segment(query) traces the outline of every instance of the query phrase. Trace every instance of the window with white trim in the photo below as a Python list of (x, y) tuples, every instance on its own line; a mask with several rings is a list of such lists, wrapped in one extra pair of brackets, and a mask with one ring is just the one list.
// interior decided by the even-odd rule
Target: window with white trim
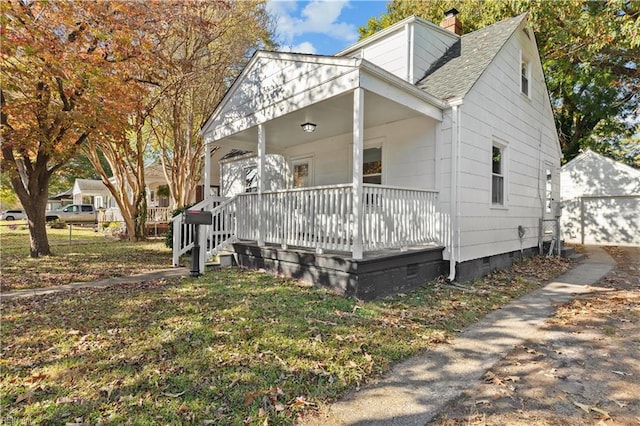
[(505, 202), (505, 147), (497, 144), (494, 144), (492, 148), (492, 172), (491, 195), (491, 201), (493, 206), (504, 206)]
[(521, 63), (520, 67), (521, 75), (521, 93), (529, 97), (530, 95), (530, 62), (523, 56), (521, 56)]
[(257, 192), (258, 187), (258, 183), (257, 166), (250, 166), (244, 168), (244, 172), (245, 192)]
[(363, 154), (363, 183), (378, 184), (382, 183), (382, 147), (373, 147), (364, 149)]
[(546, 164), (545, 174), (546, 178), (545, 210), (547, 214), (552, 214), (553, 190), (553, 178), (552, 165)]
[(294, 188), (309, 187), (313, 185), (313, 157), (307, 157), (292, 159), (291, 163), (292, 165), (292, 174), (293, 180), (292, 185)]

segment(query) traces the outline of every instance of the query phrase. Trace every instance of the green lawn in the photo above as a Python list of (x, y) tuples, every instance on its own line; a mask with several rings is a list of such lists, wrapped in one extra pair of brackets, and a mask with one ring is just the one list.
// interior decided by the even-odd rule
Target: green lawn
[(101, 232), (95, 232), (92, 227), (74, 227), (70, 229), (47, 229), (48, 236), (53, 255), (34, 259), (29, 258), (29, 234), (26, 225), (17, 225), (10, 222), (0, 222), (0, 264), (2, 271), (0, 278), (0, 289), (4, 291), (31, 288), (38, 288), (54, 286), (82, 281), (90, 281), (117, 276), (129, 275), (159, 269), (171, 267), (171, 251), (159, 240), (137, 243), (131, 243), (117, 240)]
[(0, 408), (4, 420), (24, 424), (230, 424), (290, 424), (336, 398), (346, 390), (356, 387), (387, 370), (390, 364), (444, 341), (462, 327), (566, 269), (567, 261), (537, 258), (468, 285), (476, 292), (458, 291), (437, 280), (408, 295), (369, 303), (362, 303), (268, 274), (231, 269), (209, 272), (201, 277), (117, 286), (110, 289), (90, 289), (2, 302), (0, 369), (1, 373)]

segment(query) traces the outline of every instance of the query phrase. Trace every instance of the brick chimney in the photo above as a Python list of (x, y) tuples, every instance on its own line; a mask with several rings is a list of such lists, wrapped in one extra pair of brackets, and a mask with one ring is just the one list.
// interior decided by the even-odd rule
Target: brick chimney
[(445, 12), (445, 18), (440, 24), (441, 27), (454, 33), (458, 35), (462, 35), (462, 25), (460, 21), (457, 17), (459, 11), (455, 7)]

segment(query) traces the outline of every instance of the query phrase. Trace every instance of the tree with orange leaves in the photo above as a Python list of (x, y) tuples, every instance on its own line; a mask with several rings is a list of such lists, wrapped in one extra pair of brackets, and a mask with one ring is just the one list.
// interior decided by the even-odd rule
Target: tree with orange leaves
[(107, 134), (113, 136), (126, 131), (131, 100), (136, 98), (135, 87), (126, 83), (132, 79), (128, 64), (140, 56), (145, 47), (144, 34), (130, 29), (131, 18), (143, 13), (144, 3), (117, 3), (103, 2), (10, 0), (0, 4), (1, 42), (1, 86), (0, 90), (2, 139), (1, 156), (2, 169), (9, 174), (11, 183), (27, 214), (30, 234), (30, 257), (51, 254), (45, 227), (45, 215), (50, 177), (74, 155), (89, 138)]

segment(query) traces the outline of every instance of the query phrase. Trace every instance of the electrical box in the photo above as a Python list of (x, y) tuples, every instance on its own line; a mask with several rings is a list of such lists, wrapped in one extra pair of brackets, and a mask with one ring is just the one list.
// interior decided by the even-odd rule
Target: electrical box
[(210, 211), (198, 210), (186, 210), (184, 218), (184, 224), (207, 225), (211, 225), (213, 222), (212, 218), (212, 214)]

